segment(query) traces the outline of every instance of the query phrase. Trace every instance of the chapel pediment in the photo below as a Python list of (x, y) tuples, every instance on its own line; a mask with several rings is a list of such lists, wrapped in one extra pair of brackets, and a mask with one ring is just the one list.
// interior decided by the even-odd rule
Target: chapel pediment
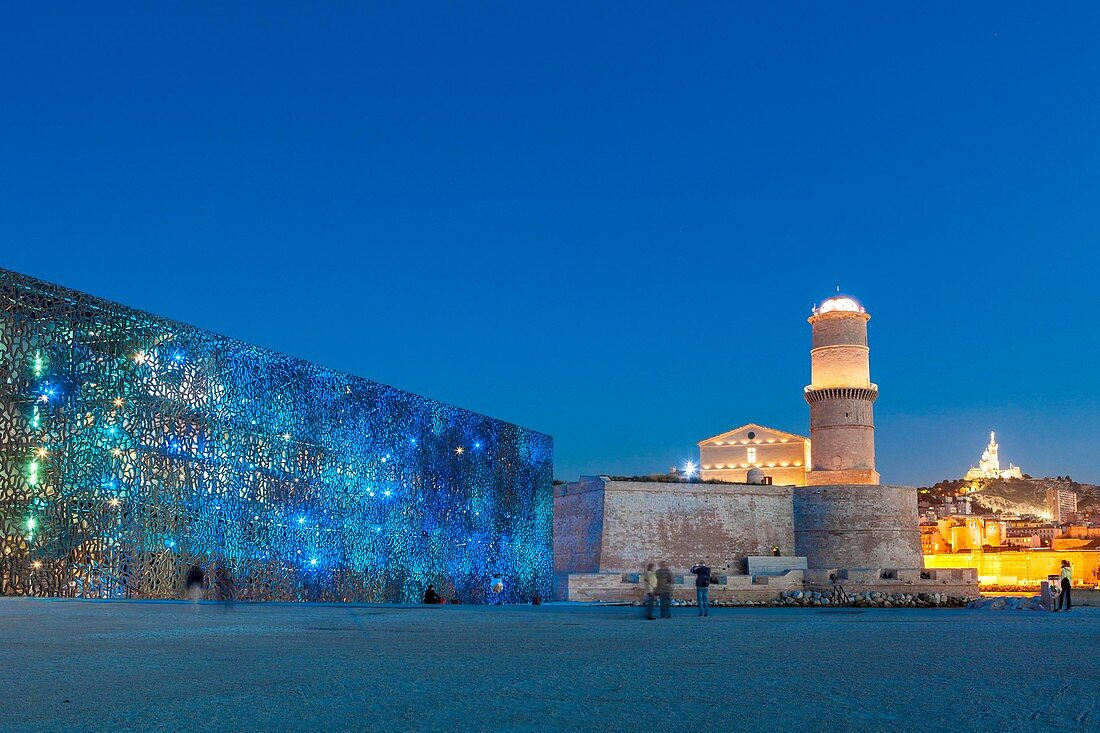
[(807, 437), (783, 431), (753, 423), (750, 423), (729, 431), (703, 440), (698, 443), (699, 447), (709, 446), (804, 442), (809, 442)]

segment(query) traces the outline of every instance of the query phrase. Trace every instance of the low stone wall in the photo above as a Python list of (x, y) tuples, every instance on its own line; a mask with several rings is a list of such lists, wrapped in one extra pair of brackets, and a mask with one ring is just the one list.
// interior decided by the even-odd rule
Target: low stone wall
[[(561, 600), (587, 602), (635, 602), (642, 598), (639, 573), (591, 573), (587, 574), (572, 574), (555, 576), (556, 599)], [(781, 575), (770, 576), (722, 575), (713, 576), (718, 582), (710, 586), (709, 598), (714, 601), (757, 600), (763, 601), (777, 597), (782, 590), (802, 587), (804, 574), (800, 571), (789, 571)], [(677, 573), (674, 577), (673, 598), (683, 601), (695, 601), (694, 575)]]
[[(879, 596), (898, 596), (896, 605), (905, 605), (909, 602), (901, 596), (917, 597), (932, 594), (945, 597), (971, 599), (979, 596), (974, 571), (961, 570), (933, 571), (907, 570), (846, 570), (790, 570), (780, 575), (715, 575), (717, 583), (710, 586), (709, 599), (717, 605), (767, 604), (785, 598), (784, 593), (805, 593), (812, 599), (830, 595), (833, 591), (833, 575), (848, 595), (863, 597), (868, 594)], [(642, 597), (639, 573), (592, 573), (555, 576), (556, 599), (583, 602), (639, 602)], [(674, 574), (673, 598), (685, 602), (695, 602), (694, 575)], [(806, 605), (781, 602), (773, 605)]]
[(808, 570), (807, 558), (803, 557), (765, 556), (748, 556), (747, 561), (747, 575), (754, 576), (769, 575), (781, 575), (790, 570)]
[(899, 607), (964, 607), (972, 600), (974, 596), (956, 595), (934, 591), (930, 592), (896, 591), (876, 591), (850, 592), (838, 596), (833, 594), (814, 591), (788, 591), (781, 593), (780, 598), (769, 605), (782, 606), (825, 606), (880, 607), (884, 608)]
[(924, 593), (933, 592), (971, 598), (979, 596), (976, 572), (970, 569), (941, 569), (935, 570), (906, 568), (902, 569), (840, 569), (808, 570), (804, 576), (804, 585), (807, 590), (831, 591), (834, 583), (833, 578), (848, 592), (909, 592)]

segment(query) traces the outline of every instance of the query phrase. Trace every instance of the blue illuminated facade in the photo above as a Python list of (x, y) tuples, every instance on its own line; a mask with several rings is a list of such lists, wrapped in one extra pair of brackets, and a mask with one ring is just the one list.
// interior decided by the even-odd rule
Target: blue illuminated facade
[[(0, 592), (7, 595), (164, 598), (181, 596), (183, 576), (192, 563), (226, 571), (240, 599), (395, 602), (419, 601), (427, 583), (464, 602), (522, 602), (551, 592), (552, 494), (552, 438), (541, 433), (0, 269), (0, 543)], [(489, 587), (498, 572), (505, 588), (496, 594)]]

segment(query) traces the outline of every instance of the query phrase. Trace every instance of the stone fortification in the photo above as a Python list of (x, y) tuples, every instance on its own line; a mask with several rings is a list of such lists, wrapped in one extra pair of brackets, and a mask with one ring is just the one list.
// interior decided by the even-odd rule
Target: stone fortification
[[(678, 576), (675, 592), (679, 597), (692, 593), (688, 568), (696, 561), (706, 562), (718, 578), (710, 588), (712, 599), (731, 602), (774, 602), (781, 592), (811, 591), (811, 601), (839, 583), (850, 593), (900, 594), (901, 603), (927, 603), (919, 594), (977, 595), (977, 576), (973, 569), (923, 570), (916, 488), (881, 485), (875, 463), (873, 406), (879, 389), (870, 379), (866, 309), (853, 297), (837, 294), (812, 310), (811, 383), (803, 389), (810, 411), (810, 439), (751, 423), (699, 442), (703, 479), (752, 481), (754, 485), (723, 483), (622, 482), (594, 476), (555, 489), (554, 564), (556, 597), (574, 600), (609, 600), (637, 595), (637, 573), (649, 562), (666, 561)], [(747, 563), (749, 556), (772, 555), (771, 562)], [(799, 486), (756, 485), (783, 480)], [(803, 596), (786, 596), (785, 604)], [(749, 566), (767, 569), (757, 574)]]
[[(710, 565), (718, 581), (711, 588), (711, 598), (728, 602), (771, 601), (784, 591), (807, 590), (820, 592), (830, 589), (835, 578), (850, 592), (903, 593), (940, 592), (955, 595), (976, 595), (976, 574), (971, 570), (922, 571), (915, 488), (895, 486), (861, 485), (790, 487), (703, 483), (618, 481), (603, 477), (583, 477), (580, 481), (555, 487), (554, 534), (555, 597), (564, 600), (635, 600), (638, 594), (638, 574), (648, 562), (667, 561), (676, 577), (674, 596), (689, 601), (694, 592), (688, 568), (700, 559)], [(770, 568), (749, 574), (749, 566)], [(772, 548), (779, 548), (782, 557), (772, 557)]]
[(810, 568), (921, 568), (922, 562), (916, 488), (882, 485), (836, 485), (798, 488), (793, 495), (793, 511), (795, 522), (795, 553), (806, 556)]
[(787, 555), (794, 554), (792, 487), (689, 483), (616, 481), (603, 477), (582, 477), (581, 481), (555, 486), (554, 555), (555, 574), (636, 572), (647, 562), (668, 561), (673, 568), (685, 569), (704, 559), (716, 572), (744, 573), (747, 556), (769, 554), (774, 546)]

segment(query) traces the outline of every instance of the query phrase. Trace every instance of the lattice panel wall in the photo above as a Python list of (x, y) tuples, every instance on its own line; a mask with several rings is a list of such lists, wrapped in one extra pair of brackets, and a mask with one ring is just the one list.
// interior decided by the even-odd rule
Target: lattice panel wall
[[(549, 436), (0, 269), (0, 533), (0, 589), (4, 594), (160, 598), (181, 596), (183, 575), (192, 563), (226, 568), (243, 599), (407, 602), (419, 599), (427, 583), (466, 602), (524, 602), (534, 594), (551, 595), (552, 441)], [(499, 595), (489, 590), (498, 572), (505, 588)]]

